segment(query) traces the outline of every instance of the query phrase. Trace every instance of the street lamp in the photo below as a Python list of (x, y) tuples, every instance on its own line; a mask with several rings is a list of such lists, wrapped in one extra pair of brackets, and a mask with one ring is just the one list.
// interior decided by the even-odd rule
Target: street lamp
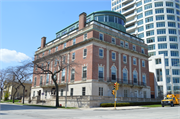
[[(171, 76), (171, 84), (172, 90), (172, 94), (174, 94), (173, 82), (172, 75), (172, 69), (171, 71), (172, 67), (172, 66), (170, 66)], [(179, 66), (180, 63), (178, 63), (176, 64), (172, 65), (174, 66)]]

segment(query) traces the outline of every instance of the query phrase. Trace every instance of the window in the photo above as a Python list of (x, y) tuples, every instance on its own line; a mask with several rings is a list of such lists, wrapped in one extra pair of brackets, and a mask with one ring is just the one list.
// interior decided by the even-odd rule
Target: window
[(103, 54), (104, 50), (100, 48), (99, 49), (99, 57), (102, 57), (100, 58), (104, 57), (104, 52)]
[(82, 87), (82, 96), (85, 96), (86, 94), (86, 88), (84, 87)]
[(76, 43), (76, 39), (73, 39), (73, 45), (77, 44)]
[(165, 22), (157, 22), (156, 25), (158, 27), (165, 27)]
[(170, 43), (170, 48), (173, 49), (178, 49), (178, 44)]
[(71, 88), (70, 95), (71, 96), (73, 96), (73, 88)]
[(172, 69), (172, 74), (175, 75), (180, 75), (180, 70), (178, 69)]
[(103, 34), (99, 33), (99, 38), (100, 40), (104, 40)]
[(142, 77), (144, 86), (145, 84), (146, 86), (146, 75), (143, 74)]
[(146, 27), (146, 29), (149, 29), (154, 28), (154, 24), (152, 22), (151, 24), (147, 24)]
[(136, 65), (137, 65), (137, 63), (136, 58), (133, 58), (133, 64)]
[(44, 55), (44, 51), (42, 54), (42, 58)]
[(142, 60), (142, 67), (145, 67), (145, 62), (146, 61)]
[(154, 35), (154, 30), (150, 30), (152, 31), (147, 31), (146, 34), (146, 36), (149, 36)]
[(72, 60), (75, 60), (75, 53), (76, 52), (72, 53)]
[(136, 23), (139, 25), (143, 24), (143, 20), (141, 20)]
[(166, 29), (157, 29), (157, 34), (166, 34)]
[(161, 64), (161, 59), (156, 59), (156, 64)]
[(144, 0), (144, 4), (152, 1), (153, 0)]
[(168, 27), (176, 27), (175, 22), (168, 22)]
[(172, 66), (179, 66), (179, 59), (171, 59), (171, 62)]
[(87, 78), (87, 67), (85, 67), (87, 66), (83, 67), (83, 78)]
[(136, 47), (137, 46), (133, 45), (133, 51), (136, 51)]
[(144, 29), (144, 27), (142, 26), (138, 28), (138, 32), (145, 30)]
[(156, 52), (150, 52), (149, 51), (148, 56), (152, 56), (156, 55)]
[(87, 49), (84, 49), (83, 53), (83, 57), (86, 57), (87, 55)]
[(157, 77), (157, 81), (163, 81), (162, 76), (162, 69), (156, 69)]
[(173, 7), (173, 2), (166, 2), (166, 6)]
[(167, 20), (175, 20), (175, 16), (171, 15), (167, 15)]
[(176, 91), (180, 90), (180, 86), (174, 86), (174, 91)]
[(142, 3), (141, 1), (136, 4), (137, 7), (143, 4)]
[(143, 16), (142, 12), (141, 14), (137, 15), (137, 19), (139, 19), (143, 17)]
[(120, 46), (123, 47), (124, 47), (124, 42), (122, 41), (120, 41)]
[(144, 95), (144, 98), (147, 98), (146, 93), (146, 91), (143, 91)]
[(63, 60), (62, 63), (65, 64), (66, 60), (66, 56), (63, 56)]
[(141, 12), (142, 11), (142, 7), (141, 7), (137, 9), (137, 13)]
[(123, 71), (123, 82), (127, 82), (128, 80), (128, 73), (126, 68), (124, 68)]
[(178, 28), (180, 28), (180, 23), (178, 23)]
[(125, 48), (129, 48), (129, 46), (128, 42), (125, 42)]
[(178, 10), (176, 10), (176, 14), (179, 15), (180, 15), (180, 11)]
[(169, 30), (169, 34), (176, 34), (176, 29), (167, 29)]
[(164, 9), (162, 8), (160, 9), (155, 9), (155, 13), (157, 14), (162, 13), (164, 13)]
[(84, 36), (84, 40), (88, 39), (87, 38), (87, 33), (85, 33)]
[(171, 51), (171, 56), (173, 56), (178, 57), (179, 55), (179, 51)]
[(64, 43), (64, 48), (66, 48), (66, 43)]
[(49, 54), (51, 54), (51, 48), (49, 51)]
[(116, 53), (114, 52), (112, 52), (112, 60), (116, 60)]
[(155, 48), (155, 44), (151, 45), (148, 45), (148, 50), (154, 50)]
[(145, 10), (148, 9), (152, 8), (152, 4), (147, 4), (149, 5), (145, 5), (144, 8)]
[(155, 38), (153, 37), (149, 38), (147, 38), (147, 43), (150, 43), (155, 42)]
[(168, 59), (165, 59), (165, 66), (169, 66), (169, 62)]
[(166, 41), (166, 36), (158, 36), (157, 38), (159, 43), (160, 42)]
[(169, 83), (170, 83), (170, 77), (166, 77), (166, 82)]
[(155, 5), (155, 7), (158, 7), (163, 6), (163, 2), (156, 2)]
[(137, 76), (137, 71), (134, 70), (133, 73), (133, 82), (136, 83), (137, 83), (137, 79), (138, 81)]
[(111, 72), (112, 80), (114, 80), (115, 82), (116, 78), (116, 67), (112, 66), (111, 68)]
[(180, 81), (179, 77), (173, 77), (173, 83), (180, 83), (180, 82), (179, 79)]
[(34, 87), (36, 87), (36, 78), (35, 76), (34, 83)]
[(72, 69), (71, 72), (71, 80), (74, 81), (75, 77), (75, 69)]
[(152, 15), (153, 13), (151, 9), (150, 11), (146, 11), (145, 14), (145, 16)]
[(128, 97), (128, 95), (127, 90), (124, 90), (124, 97)]
[(153, 17), (149, 17), (145, 19), (146, 23), (149, 22), (153, 21)]
[(46, 84), (50, 83), (49, 82), (49, 74), (47, 74), (46, 77)]
[(179, 9), (180, 8), (180, 4), (179, 6), (176, 2), (175, 6), (177, 6), (175, 7)]
[(99, 66), (99, 79), (102, 80), (104, 76), (104, 68)]
[(40, 76), (40, 87), (42, 84), (42, 78), (44, 77)]
[(65, 69), (63, 69), (62, 72), (62, 81), (65, 81)]
[(159, 51), (159, 54), (164, 54), (164, 56), (168, 56), (168, 51)]
[(111, 43), (116, 44), (116, 42), (115, 38), (112, 38), (112, 39)]
[(164, 15), (158, 15), (157, 17), (156, 15), (156, 20), (164, 20)]
[(141, 48), (141, 53), (144, 54), (145, 52), (144, 53), (144, 48)]
[(142, 34), (138, 34), (139, 39), (140, 38), (143, 38), (144, 37), (144, 33), (140, 33)]
[(103, 96), (103, 87), (99, 87), (99, 96)]
[(63, 96), (63, 89), (61, 89), (61, 96)]
[(177, 16), (177, 21), (180, 21), (180, 17)]
[(176, 42), (177, 41), (177, 37), (175, 36), (169, 36), (169, 41), (175, 41)]
[(168, 13), (174, 13), (174, 9), (171, 9), (167, 8), (166, 11)]
[(123, 55), (123, 62), (126, 63), (127, 63), (127, 56), (125, 55)]
[(158, 44), (158, 49), (167, 49), (167, 44), (165, 43), (163, 44)]

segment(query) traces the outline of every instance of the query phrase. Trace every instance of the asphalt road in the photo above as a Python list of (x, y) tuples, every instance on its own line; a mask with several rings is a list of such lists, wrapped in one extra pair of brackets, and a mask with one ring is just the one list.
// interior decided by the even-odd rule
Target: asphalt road
[(1, 108), (0, 115), (0, 119), (180, 119), (180, 106), (170, 107), (161, 107), (142, 109), (120, 110), (101, 110), (83, 109), (85, 110), (77, 109), (62, 109), (46, 108), (42, 107), (24, 106), (18, 105), (4, 104), (0, 104)]

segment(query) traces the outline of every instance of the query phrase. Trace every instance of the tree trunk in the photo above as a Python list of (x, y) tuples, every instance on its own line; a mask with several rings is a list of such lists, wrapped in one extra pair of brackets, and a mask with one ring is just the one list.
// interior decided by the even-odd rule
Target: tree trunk
[(15, 92), (13, 95), (13, 102), (14, 104), (15, 95), (17, 92), (17, 88)]
[(23, 100), (22, 104), (24, 104), (24, 100), (25, 90), (25, 86), (23, 84)]
[(59, 107), (59, 97), (58, 86), (56, 82), (53, 83), (55, 83), (56, 91), (56, 107)]
[(0, 100), (1, 102), (3, 92), (2, 87), (1, 89)]

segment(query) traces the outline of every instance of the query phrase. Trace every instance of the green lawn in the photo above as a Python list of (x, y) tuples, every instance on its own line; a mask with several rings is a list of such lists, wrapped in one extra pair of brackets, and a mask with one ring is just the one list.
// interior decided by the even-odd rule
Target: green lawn
[[(8, 102), (13, 102), (13, 100), (8, 100), (4, 101), (1, 101), (2, 103), (5, 102), (3, 103)], [(19, 102), (21, 100), (14, 100), (14, 102)]]
[(162, 107), (162, 105), (160, 104), (156, 104), (154, 105), (145, 105), (141, 107)]

